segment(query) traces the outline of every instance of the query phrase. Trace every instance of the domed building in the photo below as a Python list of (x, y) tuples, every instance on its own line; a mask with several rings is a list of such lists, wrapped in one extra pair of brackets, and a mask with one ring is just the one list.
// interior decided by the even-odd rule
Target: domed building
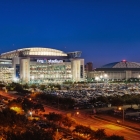
[[(125, 79), (136, 78), (140, 78), (140, 63), (135, 62), (131, 62), (124, 60), (123, 60), (119, 62), (115, 62), (104, 65), (102, 67), (98, 68), (97, 68), (93, 71), (88, 73), (88, 78), (92, 79), (90, 78), (100, 77), (105, 78), (109, 80), (120, 80)], [(103, 76), (106, 75), (106, 77)]]
[(125, 60), (123, 60), (123, 61), (111, 63), (105, 65), (100, 68), (127, 68), (125, 69), (130, 68), (140, 68), (140, 63), (133, 62), (129, 62)]
[(131, 62), (124, 60), (123, 60), (119, 62), (110, 63), (105, 65), (100, 68), (98, 68), (94, 71), (98, 72), (102, 72), (107, 74), (108, 75), (108, 79), (116, 80), (119, 79), (123, 79), (136, 78), (140, 78), (139, 75), (140, 77), (140, 63), (135, 62)]

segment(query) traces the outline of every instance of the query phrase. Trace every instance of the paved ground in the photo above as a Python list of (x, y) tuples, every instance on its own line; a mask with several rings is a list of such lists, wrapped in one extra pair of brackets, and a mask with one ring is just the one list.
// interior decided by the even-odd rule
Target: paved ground
[(129, 128), (124, 126), (122, 128), (122, 126), (115, 123), (114, 123), (107, 121), (99, 119), (95, 117), (90, 118), (90, 117), (85, 118), (85, 117), (81, 115), (76, 115), (78, 116), (74, 116), (75, 119), (77, 123), (87, 126), (88, 126), (95, 130), (100, 129), (105, 129), (105, 132), (109, 135), (115, 134), (117, 135), (124, 136), (126, 140), (139, 140), (140, 135), (140, 131), (139, 131), (132, 129)]
[(120, 121), (119, 125), (126, 126), (132, 128), (133, 128), (140, 131), (140, 121), (139, 123), (137, 122), (133, 122), (126, 120), (124, 120), (124, 123), (122, 118), (118, 118), (114, 116), (114, 117), (107, 115), (103, 114), (99, 114), (94, 116), (97, 118), (101, 118), (100, 119), (115, 123), (115, 124), (119, 124), (117, 122), (118, 119)]

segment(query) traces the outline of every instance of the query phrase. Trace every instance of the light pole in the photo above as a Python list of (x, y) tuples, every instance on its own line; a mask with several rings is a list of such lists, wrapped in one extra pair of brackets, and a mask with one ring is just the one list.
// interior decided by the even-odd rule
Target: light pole
[(105, 75), (103, 76), (105, 80), (104, 79), (105, 83), (107, 83), (107, 79), (108, 75), (107, 74), (103, 74)]
[(124, 122), (124, 107), (120, 107), (117, 109), (122, 110), (122, 111), (123, 115), (122, 113), (123, 117), (123, 124)]
[(98, 75), (96, 78), (95, 76), (95, 80), (97, 81), (98, 84), (99, 79)]
[(32, 116), (32, 112), (30, 110), (29, 114), (30, 112), (31, 118)]
[(76, 114), (79, 115), (79, 111), (77, 111)]
[(34, 76), (31, 76), (32, 82), (33, 84), (34, 82)]
[(96, 87), (98, 88), (98, 82), (100, 78), (97, 76), (96, 78), (95, 76), (95, 81), (96, 79), (97, 83)]
[(44, 75), (42, 73), (40, 76), (40, 82), (41, 80), (43, 84), (44, 79)]
[(58, 111), (59, 109), (59, 93), (57, 93), (58, 103)]

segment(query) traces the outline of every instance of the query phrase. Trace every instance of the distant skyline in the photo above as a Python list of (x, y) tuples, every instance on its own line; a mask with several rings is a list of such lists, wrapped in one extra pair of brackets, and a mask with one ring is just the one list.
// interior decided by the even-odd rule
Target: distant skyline
[(139, 56), (140, 48), (140, 1), (138, 0), (11, 0), (4, 0), (0, 2), (0, 53), (2, 53), (13, 50), (28, 47), (44, 47), (57, 49), (61, 50), (65, 52), (78, 51), (82, 51), (82, 57), (85, 58), (85, 62), (92, 62), (94, 67), (94, 68), (99, 67), (108, 63), (120, 61), (124, 59), (131, 61), (140, 62), (140, 54)]

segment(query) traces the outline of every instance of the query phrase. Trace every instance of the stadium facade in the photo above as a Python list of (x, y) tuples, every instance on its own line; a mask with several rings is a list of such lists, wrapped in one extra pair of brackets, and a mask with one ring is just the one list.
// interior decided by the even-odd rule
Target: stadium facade
[[(111, 63), (105, 65), (100, 68), (97, 68), (93, 71), (88, 73), (88, 78), (94, 78), (98, 76), (98, 77), (107, 78), (109, 80), (120, 80), (134, 78), (140, 78), (140, 63), (134, 62), (129, 62), (125, 60), (123, 60), (123, 61)], [(106, 77), (103, 76), (106, 75)]]
[[(79, 81), (83, 81), (85, 80), (84, 71), (84, 59), (81, 59), (81, 53), (82, 52), (78, 51), (67, 53), (64, 52), (59, 50), (48, 48), (36, 47), (32, 47), (34, 48), (25, 48), (3, 53), (0, 56), (0, 71), (1, 77), (4, 77), (0, 81), (9, 82), (14, 80), (17, 81), (28, 83), (61, 83), (67, 81), (71, 81), (75, 82)], [(5, 68), (7, 70), (7, 74), (5, 70)]]

